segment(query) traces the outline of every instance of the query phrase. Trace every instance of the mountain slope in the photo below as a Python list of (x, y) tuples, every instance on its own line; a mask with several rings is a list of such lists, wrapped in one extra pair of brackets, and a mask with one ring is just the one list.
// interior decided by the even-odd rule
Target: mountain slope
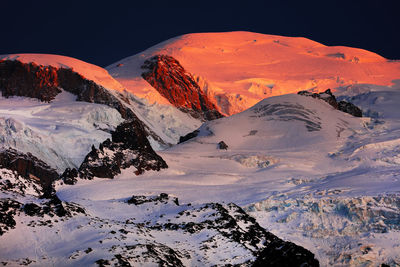
[[(396, 102), (400, 95), (399, 87), (383, 87), (368, 85), (342, 89), (337, 101), (346, 100), (359, 106), (363, 112), (363, 118), (356, 117), (338, 110), (323, 100), (301, 95), (284, 95), (265, 99), (250, 109), (236, 115), (204, 123), (196, 137), (159, 153), (170, 167), (158, 173), (147, 173), (132, 180), (131, 173), (123, 171), (114, 181), (95, 180), (89, 184), (78, 183), (74, 188), (58, 187), (60, 199), (82, 203), (100, 200), (98, 193), (106, 186), (107, 192), (101, 195), (101, 199), (109, 201), (117, 194), (121, 196), (167, 193), (176, 195), (183, 202), (199, 203), (210, 202), (235, 202), (256, 218), (259, 223), (269, 231), (301, 245), (313, 252), (323, 266), (338, 265), (391, 264), (399, 263), (399, 230), (398, 194), (400, 187), (398, 176), (399, 166), (399, 122)], [(218, 148), (221, 140), (228, 146), (226, 150)]]
[[(12, 147), (23, 153), (30, 153), (44, 161), (61, 174), (66, 168), (78, 168), (93, 145), (97, 146), (112, 135), (109, 133), (126, 119), (134, 122), (149, 140), (153, 148), (159, 149), (167, 147), (172, 143), (176, 143), (179, 136), (187, 133), (200, 125), (200, 121), (195, 119), (172, 107), (168, 107), (160, 109), (149, 107), (127, 91), (103, 69), (79, 60), (62, 56), (37, 54), (0, 55), (0, 134), (0, 147)], [(157, 125), (160, 120), (166, 121), (164, 127)]]
[(123, 121), (123, 119), (118, 111), (105, 105), (76, 101), (76, 96), (70, 93), (62, 91), (51, 103), (41, 102), (35, 99), (23, 97), (16, 97), (8, 98), (0, 97), (0, 135), (1, 133), (0, 145), (4, 147), (12, 147), (20, 151), (25, 153), (29, 152), (41, 159), (54, 168), (59, 172), (63, 172), (67, 167), (78, 167), (90, 149), (92, 145), (97, 146), (106, 139), (111, 137), (110, 131)]
[(128, 92), (102, 68), (76, 59), (62, 56), (38, 54), (16, 54), (0, 56), (0, 91), (4, 97), (17, 96), (33, 97), (46, 102), (52, 101), (62, 90), (67, 91), (77, 96), (75, 100), (107, 105), (117, 110), (124, 119), (133, 119), (142, 121), (152, 146), (157, 149), (164, 148), (178, 141), (179, 136), (191, 131), (200, 125), (200, 121), (182, 112), (171, 106), (165, 107), (157, 107), (157, 105), (149, 105)]
[(330, 47), (304, 38), (287, 37), (246, 32), (227, 32), (225, 33), (198, 33), (179, 36), (161, 43), (138, 54), (121, 60), (107, 67), (112, 76), (122, 84), (129, 91), (142, 98), (146, 98), (152, 103), (168, 104), (162, 96), (141, 78), (142, 71), (141, 67), (145, 61), (156, 55), (168, 55), (178, 60), (183, 67), (196, 78), (197, 82), (210, 99), (219, 109), (221, 113), (231, 115), (247, 109), (264, 98), (277, 95), (311, 89), (320, 91), (345, 85), (361, 83), (368, 83), (382, 85), (390, 85), (391, 81), (400, 77), (400, 62), (390, 61), (374, 53), (360, 49), (337, 46)]

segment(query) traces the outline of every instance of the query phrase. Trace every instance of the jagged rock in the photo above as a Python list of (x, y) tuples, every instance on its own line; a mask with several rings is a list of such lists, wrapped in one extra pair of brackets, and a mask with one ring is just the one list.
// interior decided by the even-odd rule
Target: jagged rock
[(208, 98), (196, 82), (192, 75), (185, 70), (175, 58), (165, 55), (157, 55), (145, 61), (142, 67), (145, 71), (142, 73), (142, 77), (158, 91), (163, 96), (176, 107), (183, 111), (188, 113), (196, 118), (207, 120), (211, 120), (223, 117), (219, 112), (216, 107)]
[(41, 215), (41, 213), (42, 209), (37, 205), (34, 203), (28, 203), (24, 205), (23, 209), (25, 213), (26, 214), (30, 216), (35, 216)]
[[(94, 177), (105, 178), (112, 178), (122, 172), (120, 171), (133, 165), (136, 169), (135, 174), (138, 175), (147, 170), (154, 170), (159, 171), (160, 169), (168, 167), (165, 161), (158, 155), (153, 150), (145, 134), (141, 124), (135, 120), (131, 120), (120, 124), (112, 134), (112, 142), (109, 138), (101, 144), (97, 150), (93, 145), (91, 151), (85, 158), (79, 169), (79, 174), (81, 178), (90, 179)], [(65, 175), (67, 181), (63, 181), (67, 183), (74, 182), (76, 172), (66, 170)]]
[(184, 136), (181, 136), (179, 139), (179, 140), (178, 144), (182, 143), (191, 139), (197, 137), (200, 131), (199, 130), (195, 130), (195, 131), (189, 133)]
[(41, 186), (43, 190), (43, 194), (49, 194), (53, 191), (52, 184), (58, 177), (58, 173), (44, 162), (29, 153), (25, 154), (19, 152), (11, 148), (9, 148), (4, 150), (0, 151), (0, 167), (11, 170), (16, 171), (18, 175), (30, 180), (34, 181)]
[(179, 206), (179, 203), (178, 198), (174, 197), (170, 197), (169, 195), (165, 193), (162, 193), (158, 196), (153, 197), (141, 196), (132, 196), (127, 202), (127, 203), (136, 205), (140, 205), (144, 203), (156, 202), (165, 203), (170, 202), (170, 201), (174, 203), (178, 206)]
[(328, 89), (324, 92), (320, 93), (313, 93), (306, 91), (299, 91), (298, 93), (299, 95), (310, 96), (314, 98), (321, 99), (328, 103), (329, 104), (336, 109), (341, 111), (352, 115), (356, 117), (362, 117), (362, 110), (353, 104), (348, 102), (344, 101), (337, 102), (336, 98), (332, 93), (330, 89)]
[(227, 150), (228, 149), (228, 145), (223, 141), (220, 141), (217, 145), (218, 149), (223, 150)]
[(265, 244), (266, 246), (261, 252), (255, 261), (252, 266), (254, 267), (275, 266), (294, 266), (315, 267), (319, 266), (319, 262), (312, 253), (304, 248), (297, 245), (291, 242), (286, 242), (282, 243), (282, 240), (278, 238), (273, 238), (272, 241)]
[(5, 192), (12, 192), (22, 196), (25, 196), (26, 193), (39, 197), (43, 194), (43, 190), (41, 186), (35, 180), (27, 179), (21, 176), (15, 171), (7, 169), (0, 168), (0, 191)]
[(14, 217), (17, 213), (17, 212), (21, 205), (19, 202), (11, 199), (0, 199), (0, 236), (4, 234), (7, 231), (15, 227), (16, 223), (14, 219)]
[[(16, 222), (14, 218), (22, 212), (29, 216), (34, 216), (43, 218), (45, 215), (51, 218), (56, 216), (59, 217), (69, 218), (74, 216), (78, 214), (85, 214), (85, 210), (77, 205), (69, 203), (64, 203), (58, 198), (56, 194), (53, 194), (47, 201), (43, 202), (42, 201), (35, 203), (30, 202), (24, 204), (18, 201), (8, 198), (4, 198), (0, 199), (0, 236), (6, 232), (16, 227)], [(45, 222), (39, 220), (37, 223), (51, 226), (53, 222), (47, 218)], [(33, 220), (32, 223), (28, 225), (34, 227), (36, 223)]]
[(338, 104), (338, 109), (342, 111), (350, 114), (356, 117), (362, 117), (362, 110), (353, 104), (345, 101), (340, 101)]
[(74, 168), (73, 169), (67, 168), (64, 172), (60, 177), (64, 182), (66, 184), (74, 185), (77, 181), (78, 175), (79, 175), (78, 171)]
[(26, 96), (39, 99), (48, 102), (54, 99), (56, 95), (62, 92), (58, 86), (58, 78), (56, 68), (39, 66), (33, 63), (26, 64), (19, 61), (7, 60), (0, 60), (0, 90), (4, 97), (15, 96)]

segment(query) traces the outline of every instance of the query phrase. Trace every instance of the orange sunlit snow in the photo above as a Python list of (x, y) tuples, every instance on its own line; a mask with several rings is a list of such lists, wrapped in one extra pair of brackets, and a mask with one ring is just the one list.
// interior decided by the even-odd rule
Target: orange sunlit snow
[(246, 32), (229, 32), (227, 33), (199, 33), (180, 36), (166, 41), (134, 56), (122, 60), (108, 67), (113, 77), (134, 94), (146, 98), (151, 102), (165, 104), (169, 103), (161, 95), (140, 77), (141, 71), (140, 67), (144, 60), (156, 54), (167, 54), (177, 59), (186, 70), (194, 75), (202, 89), (207, 93), (224, 114), (230, 115), (244, 110), (267, 97), (311, 89), (319, 91), (357, 83), (371, 83), (381, 85), (390, 85), (392, 81), (400, 76), (400, 62), (388, 60), (374, 53), (361, 49), (339, 46), (326, 46), (317, 42), (301, 37), (286, 37)]

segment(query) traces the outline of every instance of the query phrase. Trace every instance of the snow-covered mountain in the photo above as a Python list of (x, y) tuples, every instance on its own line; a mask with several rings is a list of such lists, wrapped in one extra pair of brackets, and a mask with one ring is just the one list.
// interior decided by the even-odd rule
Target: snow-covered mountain
[[(44, 108), (49, 101), (63, 103), (68, 107), (74, 101), (73, 97), (64, 97), (60, 93), (64, 91), (74, 94), (77, 101), (101, 104), (111, 107), (109, 111), (115, 113), (114, 109), (119, 112), (122, 119), (132, 119), (141, 121), (153, 148), (158, 149), (167, 147), (178, 142), (179, 137), (195, 129), (201, 125), (201, 120), (194, 118), (172, 106), (161, 106), (149, 105), (125, 90), (123, 86), (109, 75), (105, 69), (79, 60), (63, 56), (39, 54), (16, 54), (0, 56), (0, 91), (3, 97), (18, 96), (34, 98), (45, 101), (37, 105), (39, 110)], [(38, 112), (31, 110), (39, 120)], [(74, 116), (81, 116), (82, 111)], [(110, 113), (109, 117), (116, 117)], [(49, 112), (41, 114), (52, 114)]]
[(296, 92), (302, 90), (324, 91), (329, 88), (333, 89), (339, 86), (364, 83), (382, 85), (390, 85), (392, 80), (400, 78), (400, 62), (388, 60), (374, 53), (361, 49), (338, 46), (327, 46), (305, 38), (295, 37), (287, 37), (246, 32), (227, 32), (223, 33), (199, 33), (182, 35), (163, 42), (138, 54), (121, 60), (107, 67), (112, 76), (117, 80), (129, 91), (142, 98), (148, 99), (150, 103), (168, 104), (169, 102), (149, 84), (141, 78), (143, 71), (142, 67), (145, 61), (157, 55), (168, 55), (175, 59), (193, 76), (200, 87), (223, 114), (231, 115), (247, 109), (267, 97)]
[(318, 266), (375, 266), (400, 264), (400, 202), (399, 198), (400, 130), (400, 62), (387, 60), (371, 52), (347, 47), (328, 47), (304, 38), (294, 38), (242, 32), (191, 34), (171, 39), (132, 57), (121, 60), (105, 69), (71, 58), (53, 55), (22, 54), (0, 56), (0, 263), (11, 265), (25, 265), (172, 266), (236, 265), (247, 266)]
[[(399, 164), (399, 122), (397, 102), (400, 96), (400, 86), (387, 87), (368, 85), (360, 85), (341, 88), (338, 100), (343, 99), (358, 105), (363, 111), (363, 117), (356, 117), (338, 110), (322, 99), (301, 95), (284, 95), (265, 99), (250, 109), (230, 117), (207, 122), (200, 127), (197, 136), (158, 154), (168, 163), (169, 168), (158, 173), (150, 172), (131, 180), (132, 175), (124, 171), (117, 179), (110, 181), (96, 179), (89, 183), (79, 182), (72, 187), (61, 186), (57, 188), (58, 195), (65, 201), (75, 201), (81, 205), (95, 207), (99, 201), (112, 202), (115, 197), (127, 198), (131, 195), (154, 195), (162, 192), (175, 195), (184, 203), (224, 202), (228, 203), (233, 201), (257, 219), (260, 224), (271, 232), (303, 246), (314, 253), (322, 266), (339, 265), (363, 266), (367, 264), (377, 266), (384, 263), (394, 267), (399, 261), (399, 198), (400, 186), (398, 178)], [(219, 149), (221, 140), (227, 145), (227, 149)], [(108, 192), (102, 193), (100, 201), (98, 191), (104, 192), (105, 187)]]
[[(203, 203), (180, 205), (178, 200), (162, 193), (157, 196), (134, 195), (124, 201), (122, 195), (115, 194), (121, 204), (119, 208), (113, 207), (111, 213), (102, 213), (108, 204), (103, 202), (92, 209), (85, 204), (78, 204), (76, 200), (69, 201), (54, 189), (54, 182), (62, 189), (78, 188), (86, 180), (118, 177), (121, 172), (134, 176), (154, 170), (159, 171), (169, 166), (152, 148), (150, 142), (159, 147), (167, 144), (155, 131), (173, 140), (198, 126), (202, 120), (221, 117), (198, 87), (188, 87), (192, 95), (198, 95), (198, 103), (193, 103), (200, 113), (183, 112), (172, 106), (160, 110), (172, 110), (169, 115), (153, 109), (164, 123), (171, 123), (170, 133), (174, 133), (173, 138), (163, 133), (155, 118), (151, 116), (151, 109), (129, 93), (103, 69), (71, 58), (52, 55), (2, 55), (0, 62), (0, 81), (2, 126), (0, 156), (0, 257), (3, 264), (40, 266), (53, 264), (62, 265), (122, 265), (127, 266), (139, 264), (175, 266), (214, 264), (227, 264), (264, 265), (265, 261), (277, 264), (288, 264), (317, 266), (318, 262), (311, 252), (290, 242), (282, 240), (260, 227), (258, 223), (235, 204)], [(108, 234), (116, 234), (114, 242), (104, 235), (105, 224), (113, 225)], [(28, 247), (36, 247), (32, 254), (27, 251)], [(132, 210), (134, 217), (125, 212), (127, 208)], [(67, 235), (72, 238), (65, 247)], [(186, 126), (181, 124), (190, 121), (195, 122)], [(97, 193), (107, 192), (106, 187)], [(94, 204), (89, 198), (88, 206)], [(81, 246), (89, 246), (81, 251)], [(221, 247), (226, 251), (221, 254)]]

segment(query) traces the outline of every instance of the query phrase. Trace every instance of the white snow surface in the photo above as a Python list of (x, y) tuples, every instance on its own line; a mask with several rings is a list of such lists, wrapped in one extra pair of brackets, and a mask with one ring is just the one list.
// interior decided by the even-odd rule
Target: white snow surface
[(29, 152), (54, 168), (59, 172), (63, 172), (68, 167), (79, 167), (84, 158), (90, 150), (92, 145), (98, 146), (102, 142), (111, 136), (110, 131), (123, 121), (121, 116), (118, 111), (110, 107), (104, 105), (75, 101), (76, 96), (68, 92), (62, 91), (52, 102), (48, 103), (42, 102), (36, 99), (24, 97), (15, 97), (5, 98), (0, 96), (0, 147), (11, 147), (17, 150), (25, 153)]
[(176, 58), (186, 70), (195, 76), (200, 86), (203, 90), (224, 114), (231, 115), (247, 109), (267, 97), (296, 92), (300, 90), (307, 90), (324, 91), (329, 88), (333, 89), (337, 87), (354, 84), (367, 83), (381, 85), (391, 85), (392, 80), (400, 78), (400, 62), (386, 59), (374, 53), (362, 49), (340, 46), (326, 46), (306, 38), (298, 37), (288, 37), (247, 32), (223, 32), (221, 33), (198, 33), (182, 35), (165, 41), (138, 54), (121, 60), (111, 65), (106, 68), (114, 78), (120, 82), (129, 92), (153, 102), (169, 105), (167, 101), (141, 77), (141, 66), (145, 60), (157, 54), (165, 54)]
[[(147, 172), (141, 176), (134, 176), (128, 169), (114, 180), (79, 181), (75, 186), (58, 185), (57, 189), (59, 197), (66, 201), (73, 201), (86, 207), (95, 214), (103, 213), (103, 217), (111, 218), (117, 215), (110, 209), (105, 215), (102, 210), (105, 201), (128, 197), (134, 194), (154, 195), (163, 192), (176, 195), (182, 202), (202, 203), (209, 202), (234, 202), (246, 208), (264, 227), (278, 236), (301, 245), (315, 253), (322, 266), (340, 265), (349, 266), (379, 266), (382, 262), (394, 266), (400, 262), (400, 188), (399, 169), (400, 141), (399, 137), (400, 119), (396, 101), (400, 96), (400, 88), (365, 85), (361, 85), (356, 89), (362, 93), (353, 96), (345, 95), (347, 88), (343, 88), (341, 97), (350, 98), (367, 113), (378, 114), (374, 117), (355, 118), (350, 115), (336, 110), (321, 100), (299, 95), (286, 95), (265, 99), (245, 112), (203, 124), (198, 137), (159, 153), (166, 161), (170, 168), (159, 172)], [(218, 141), (223, 141), (230, 147), (226, 150), (217, 150)]]

